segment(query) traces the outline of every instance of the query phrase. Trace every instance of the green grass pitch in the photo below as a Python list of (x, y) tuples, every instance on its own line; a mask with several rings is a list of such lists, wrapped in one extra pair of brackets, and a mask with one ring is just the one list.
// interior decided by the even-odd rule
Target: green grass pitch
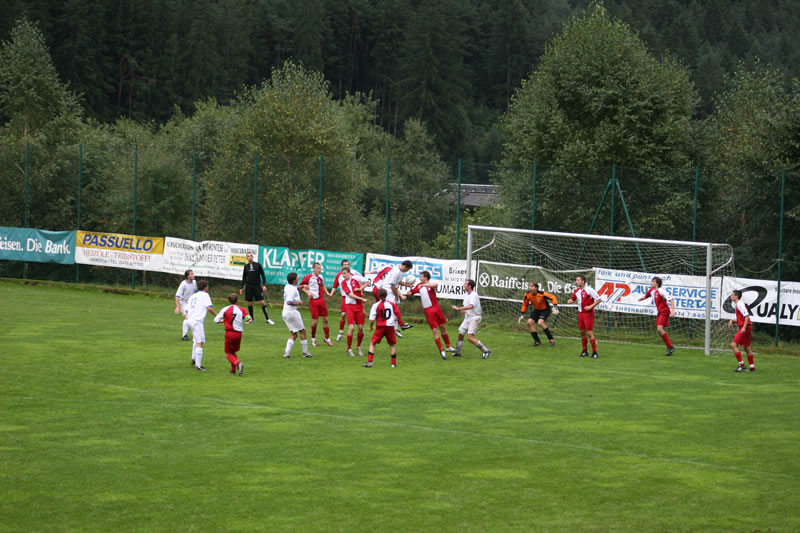
[[(265, 326), (262, 316), (246, 327), (240, 356), (246, 366), (243, 378), (231, 376), (222, 352), (223, 327), (206, 318), (205, 374), (190, 368), (190, 343), (182, 342), (173, 300), (40, 284), (26, 285), (18, 281), (0, 281), (2, 359), (0, 363), (0, 530), (7, 531), (615, 531), (700, 532), (800, 531), (800, 358), (774, 353), (757, 355), (755, 373), (735, 374), (732, 354), (706, 357), (699, 351), (679, 351), (668, 359), (662, 347), (599, 343), (600, 359), (579, 358), (580, 343), (573, 339), (559, 339), (556, 347), (531, 347), (531, 337), (488, 327), (478, 335), (494, 353), (487, 361), (469, 344), (460, 359), (440, 360), (428, 327), (419, 324), (399, 341), (398, 367), (391, 370), (387, 345), (379, 345), (373, 369), (360, 368), (365, 358), (346, 357), (344, 343), (313, 349), (314, 359), (281, 359), (287, 335), (278, 306), (270, 306), (276, 326)], [(217, 310), (226, 304), (211, 286)], [(457, 323), (451, 320), (448, 330), (455, 341)]]

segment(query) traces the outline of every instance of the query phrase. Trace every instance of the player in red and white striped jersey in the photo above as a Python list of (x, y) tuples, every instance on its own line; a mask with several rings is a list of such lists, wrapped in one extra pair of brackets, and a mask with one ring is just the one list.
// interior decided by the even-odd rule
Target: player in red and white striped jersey
[(378, 293), (379, 300), (372, 307), (370, 313), (370, 330), (375, 329), (369, 348), (368, 361), (361, 366), (369, 368), (373, 366), (373, 362), (375, 347), (385, 337), (390, 347), (391, 357), (391, 367), (396, 368), (396, 346), (397, 342), (395, 332), (395, 326), (398, 324), (405, 326), (398, 306), (393, 302), (387, 301), (387, 295), (388, 291), (385, 289), (380, 289)]
[(349, 267), (344, 267), (341, 273), (343, 278), (341, 285), (342, 291), (345, 295), (345, 308), (348, 322), (347, 343), (347, 352), (351, 357), (355, 355), (352, 350), (353, 333), (356, 326), (358, 327), (357, 342), (358, 355), (363, 355), (361, 347), (364, 334), (364, 328), (365, 318), (363, 305), (366, 301), (362, 293), (362, 283), (366, 284), (367, 280), (361, 276), (354, 275)]
[[(730, 297), (731, 302), (735, 304), (736, 321), (738, 330), (731, 344), (731, 347), (738, 362), (738, 365), (735, 371), (740, 372), (747, 371), (741, 352), (741, 348), (744, 347), (746, 351), (749, 365), (749, 372), (755, 372), (754, 355), (750, 346), (751, 342), (752, 327), (751, 314), (749, 308), (741, 299), (742, 293), (738, 290), (734, 290)], [(733, 328), (733, 320), (729, 320), (729, 328)]]
[(576, 278), (576, 288), (571, 297), (567, 303), (570, 304), (577, 301), (578, 307), (578, 326), (581, 333), (582, 349), (580, 356), (584, 357), (588, 356), (587, 347), (587, 336), (591, 343), (593, 351), (591, 358), (598, 358), (597, 347), (597, 342), (593, 331), (594, 321), (594, 308), (601, 303), (600, 296), (591, 286), (587, 285), (585, 276), (579, 274)]
[[(419, 295), (422, 303), (424, 313), (428, 323), (432, 330), (434, 339), (442, 359), (447, 359), (446, 351), (455, 352), (455, 348), (451, 346), (449, 338), (445, 326), (447, 320), (440, 306), (436, 295), (438, 284), (430, 280), (431, 275), (429, 271), (422, 271), (419, 276), (420, 282), (415, 287), (411, 289), (410, 293)], [(444, 339), (446, 348), (442, 347), (441, 339)]]
[(225, 332), (225, 345), (224, 349), (227, 358), (231, 364), (231, 374), (235, 374), (238, 370), (239, 376), (243, 375), (244, 364), (237, 358), (237, 353), (240, 349), (244, 323), (247, 322), (252, 322), (252, 318), (245, 309), (237, 305), (238, 301), (238, 294), (232, 292), (228, 297), (230, 304), (224, 308), (215, 316), (214, 321), (217, 323), (224, 322)]
[[(339, 331), (335, 340), (338, 342), (344, 337), (344, 328), (346, 316), (346, 298), (343, 289), (341, 288), (342, 274), (341, 270), (336, 276), (332, 285), (332, 290), (340, 289), (342, 294), (341, 307), (341, 313), (339, 325)], [(350, 268), (350, 261), (344, 258), (341, 262), (342, 271), (345, 268)], [(351, 268), (350, 270), (352, 275), (357, 276), (362, 276), (357, 270)]]
[(312, 265), (312, 272), (304, 277), (300, 283), (301, 287), (305, 285), (304, 291), (309, 297), (309, 308), (312, 319), (311, 333), (312, 341), (312, 346), (318, 346), (316, 339), (316, 330), (319, 317), (323, 318), (323, 328), (325, 336), (325, 343), (332, 347), (333, 344), (330, 338), (328, 323), (328, 311), (325, 296), (330, 296), (325, 287), (323, 279), (321, 275), (322, 267), (321, 263), (317, 262)]
[(657, 312), (657, 330), (667, 348), (665, 356), (671, 356), (674, 351), (674, 347), (671, 342), (665, 328), (669, 327), (669, 318), (675, 316), (675, 308), (674, 299), (671, 298), (665, 288), (662, 287), (662, 279), (656, 275), (651, 281), (651, 288), (638, 300), (640, 301), (652, 296)]

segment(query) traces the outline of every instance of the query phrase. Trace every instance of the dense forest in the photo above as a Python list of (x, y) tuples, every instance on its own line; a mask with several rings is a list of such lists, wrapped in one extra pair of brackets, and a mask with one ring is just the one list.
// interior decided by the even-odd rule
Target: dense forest
[[(800, 3), (785, 1), (696, 1), (440, 0), (354, 0), (342, 2), (271, 0), (0, 1), (0, 190), (0, 225), (61, 229), (75, 227), (79, 198), (83, 202), (78, 224), (82, 229), (184, 237), (215, 238), (280, 245), (451, 257), (464, 254), (463, 236), (467, 222), (530, 228), (535, 213), (537, 230), (587, 231), (592, 220), (623, 235), (629, 231), (622, 212), (597, 211), (599, 199), (612, 174), (618, 180), (638, 236), (733, 243), (740, 276), (774, 277), (780, 264), (785, 279), (800, 279), (800, 243), (788, 238), (778, 259), (779, 227), (789, 236), (800, 232), (800, 188), (796, 187), (800, 157), (800, 48), (792, 44), (800, 26)], [(459, 168), (463, 181), (500, 184), (503, 205), (459, 212), (446, 191)], [(784, 218), (780, 217), (781, 180), (788, 183)], [(531, 185), (532, 168), (538, 180), (535, 195)]]

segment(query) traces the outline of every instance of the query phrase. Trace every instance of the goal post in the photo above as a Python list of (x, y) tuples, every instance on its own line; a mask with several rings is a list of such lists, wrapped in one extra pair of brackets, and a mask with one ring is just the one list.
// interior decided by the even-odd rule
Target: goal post
[(660, 277), (676, 308), (676, 316), (670, 318), (669, 336), (676, 346), (702, 348), (706, 355), (725, 346), (728, 335), (720, 318), (722, 277), (734, 275), (732, 247), (727, 244), (583, 234), (469, 225), (467, 237), (467, 278), (475, 279), (484, 309), (484, 321), (499, 326), (517, 327), (521, 301), (529, 281), (538, 282), (541, 288), (557, 297), (562, 313), (558, 320), (549, 320), (555, 334), (563, 336), (577, 335), (577, 307), (565, 305), (575, 287), (575, 277), (582, 273), (601, 296), (602, 302), (596, 309), (595, 330), (601, 338), (649, 344), (661, 342), (656, 332), (655, 307), (651, 298), (639, 300), (647, 291), (654, 276)]

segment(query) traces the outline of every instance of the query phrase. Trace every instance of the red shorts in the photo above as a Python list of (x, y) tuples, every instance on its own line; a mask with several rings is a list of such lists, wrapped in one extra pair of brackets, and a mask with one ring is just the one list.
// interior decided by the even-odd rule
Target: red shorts
[(364, 304), (358, 303), (356, 304), (352, 304), (346, 305), (345, 309), (347, 316), (347, 320), (348, 324), (352, 324), (361, 325), (365, 324), (365, 315), (363, 305)]
[(324, 298), (320, 297), (320, 298), (309, 300), (309, 307), (312, 319), (316, 319), (321, 316), (322, 317), (328, 317), (328, 311), (326, 301)]
[(751, 343), (751, 338), (752, 328), (747, 327), (744, 332), (741, 332), (741, 327), (734, 337), (733, 342), (740, 346), (749, 347)]
[(592, 331), (594, 328), (594, 319), (595, 317), (593, 312), (578, 312), (578, 326), (579, 330), (584, 331)]
[(670, 317), (669, 313), (659, 313), (657, 316), (657, 326), (669, 327), (669, 317)]
[(242, 336), (242, 332), (234, 331), (225, 331), (225, 345), (224, 350), (226, 354), (233, 354), (237, 353), (240, 349), (241, 340)]
[(432, 330), (446, 324), (447, 320), (442, 311), (440, 306), (436, 305), (424, 309), (424, 313), (428, 323)]
[(389, 345), (394, 345), (397, 343), (394, 326), (377, 326), (371, 340), (372, 344), (376, 345), (380, 343), (381, 339), (385, 337)]

